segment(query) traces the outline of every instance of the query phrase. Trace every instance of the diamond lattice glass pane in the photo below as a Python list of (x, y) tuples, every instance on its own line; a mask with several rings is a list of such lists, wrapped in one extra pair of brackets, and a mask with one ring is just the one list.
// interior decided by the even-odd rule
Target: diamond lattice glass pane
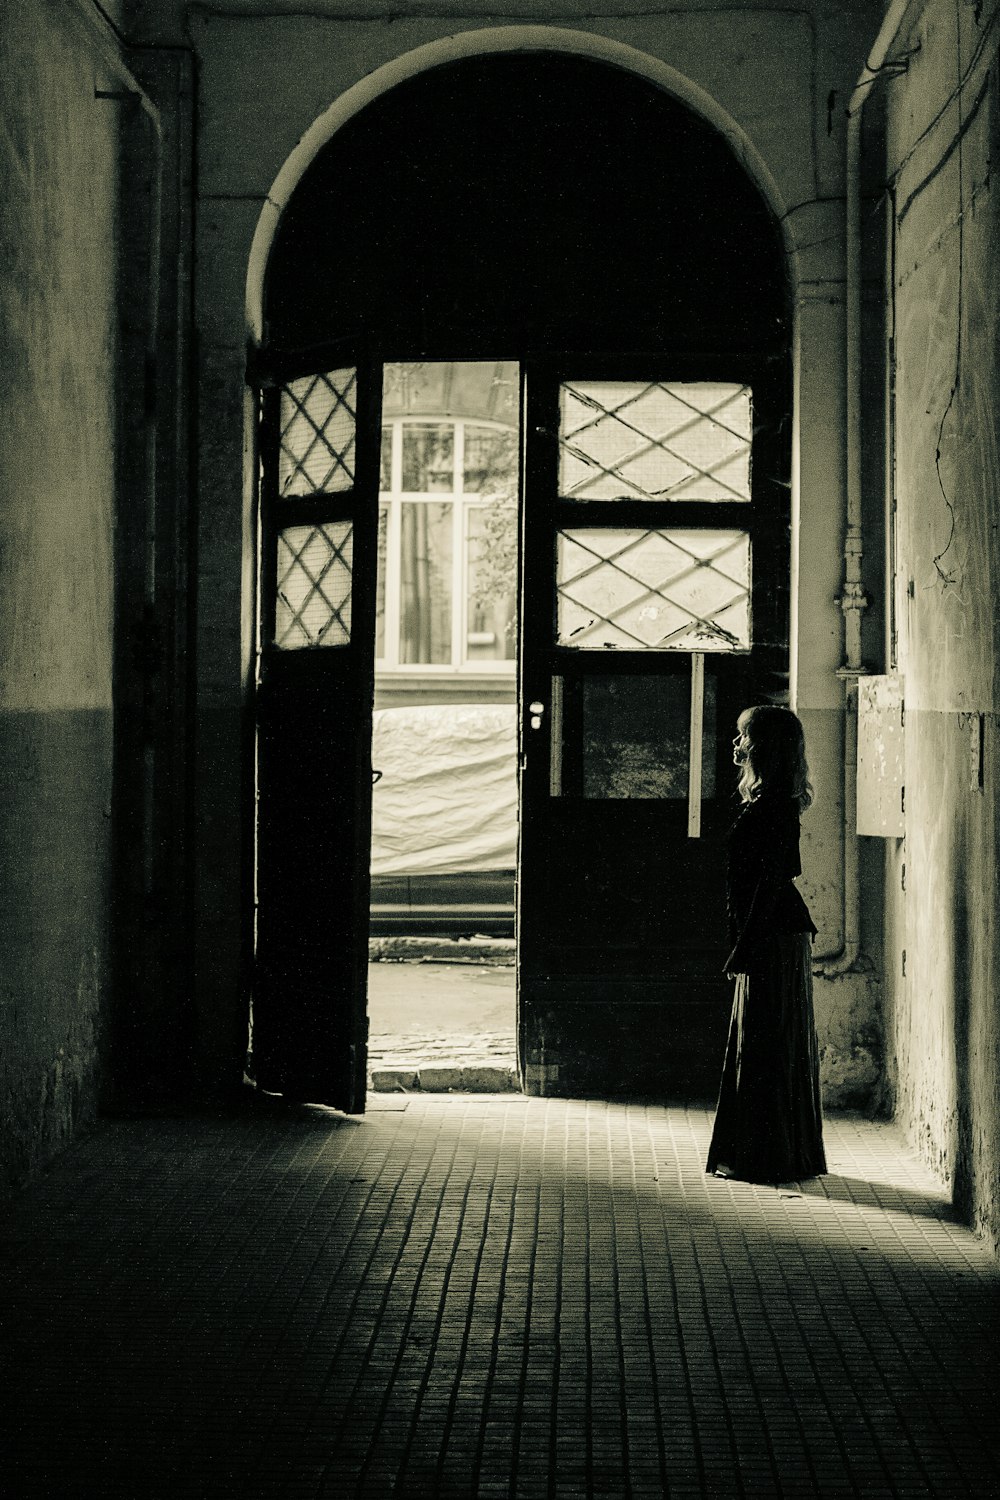
[(628, 498), (650, 500), (749, 501), (752, 422), (751, 393), (749, 387), (717, 382), (657, 383), (588, 381), (562, 385), (560, 393), (559, 490), (561, 497), (582, 500)]
[(631, 649), (721, 651), (748, 649), (750, 642), (750, 546), (747, 532), (708, 530), (643, 531), (608, 528), (587, 528), (557, 534), (557, 644), (582, 649)]
[(348, 491), (354, 484), (356, 418), (356, 369), (348, 368), (309, 376), (289, 383), (281, 391), (281, 434), (279, 460), (279, 493), (284, 497)]
[(275, 645), (285, 649), (348, 644), (351, 632), (352, 567), (353, 538), (350, 522), (332, 522), (317, 526), (290, 527), (280, 533), (277, 542), (277, 590), (275, 632)]

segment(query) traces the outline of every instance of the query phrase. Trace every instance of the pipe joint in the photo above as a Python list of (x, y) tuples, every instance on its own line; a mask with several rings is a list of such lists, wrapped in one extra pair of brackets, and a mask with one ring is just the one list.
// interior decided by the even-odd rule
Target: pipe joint
[(869, 606), (872, 599), (859, 580), (849, 580), (844, 583), (841, 593), (835, 598), (845, 616), (862, 614)]

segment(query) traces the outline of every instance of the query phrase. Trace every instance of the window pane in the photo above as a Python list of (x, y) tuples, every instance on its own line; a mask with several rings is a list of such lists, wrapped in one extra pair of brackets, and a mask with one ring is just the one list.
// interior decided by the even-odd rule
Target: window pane
[(402, 488), (406, 492), (429, 493), (451, 492), (454, 487), (454, 434), (452, 425), (435, 423), (419, 424), (408, 423), (403, 427)]
[(353, 536), (350, 522), (287, 528), (280, 533), (277, 542), (277, 584), (275, 644), (285, 649), (319, 646), (337, 646), (349, 643), (351, 628), (352, 558)]
[(560, 392), (559, 492), (562, 497), (581, 500), (622, 498), (662, 500), (750, 501), (750, 461), (752, 426), (751, 392), (748, 387), (719, 383), (574, 382), (563, 385)]
[(498, 502), (487, 506), (469, 506), (466, 512), (467, 573), (466, 661), (513, 660), (515, 653), (517, 552), (517, 510), (513, 504)]
[(316, 493), (336, 493), (351, 489), (354, 481), (356, 412), (356, 370), (350, 368), (305, 377), (290, 383), (281, 390), (280, 408), (279, 493), (283, 496), (301, 496)]
[(386, 655), (386, 572), (389, 510), (387, 505), (380, 505), (379, 510), (377, 550), (376, 634), (376, 659), (382, 659)]
[(392, 486), (392, 442), (393, 430), (391, 425), (383, 425), (381, 432), (380, 463), (380, 491), (389, 492)]
[(464, 459), (464, 492), (496, 496), (513, 502), (516, 498), (517, 480), (517, 454), (516, 435), (513, 431), (492, 429), (466, 423)]
[[(686, 799), (688, 795), (691, 680), (687, 675), (585, 678), (583, 685), (582, 754), (584, 797), (594, 799)], [(715, 796), (716, 684), (706, 673), (704, 692), (702, 798)]]
[(406, 663), (450, 663), (452, 659), (452, 504), (438, 502), (408, 502), (401, 506), (401, 596), (400, 661)]
[(557, 644), (583, 649), (631, 649), (721, 651), (747, 649), (750, 644), (749, 586), (750, 548), (747, 533), (724, 530), (643, 531), (606, 528), (591, 528), (560, 532), (557, 541)]

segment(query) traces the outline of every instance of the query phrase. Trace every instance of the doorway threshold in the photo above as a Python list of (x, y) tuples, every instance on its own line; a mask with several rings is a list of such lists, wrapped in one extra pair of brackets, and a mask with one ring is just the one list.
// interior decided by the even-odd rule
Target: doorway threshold
[(369, 1041), (369, 1088), (377, 1093), (444, 1092), (488, 1093), (518, 1091), (513, 1032), (506, 1030), (498, 1031), (420, 1033), (416, 1034), (376, 1033)]
[(439, 1062), (431, 1060), (425, 1045), (419, 1049), (419, 1055), (410, 1060), (393, 1056), (379, 1057), (370, 1053), (369, 1090), (375, 1094), (444, 1093), (474, 1093), (491, 1094), (520, 1092), (516, 1071), (513, 1065), (503, 1065), (476, 1058), (463, 1058), (450, 1048), (443, 1048)]
[(515, 974), (512, 945), (493, 939), (453, 939), (418, 937), (379, 939), (369, 966), (369, 1088), (376, 1093), (428, 1092), (503, 1093), (518, 1092), (515, 1034)]

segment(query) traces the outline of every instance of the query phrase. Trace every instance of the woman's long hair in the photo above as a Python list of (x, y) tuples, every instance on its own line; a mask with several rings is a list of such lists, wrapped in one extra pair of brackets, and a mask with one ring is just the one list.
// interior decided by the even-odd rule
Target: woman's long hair
[(797, 716), (791, 710), (775, 705), (757, 705), (740, 714), (737, 725), (742, 744), (738, 748), (741, 753), (738, 791), (743, 803), (755, 801), (765, 792), (790, 796), (801, 812), (810, 806), (813, 798), (806, 758), (803, 728)]

